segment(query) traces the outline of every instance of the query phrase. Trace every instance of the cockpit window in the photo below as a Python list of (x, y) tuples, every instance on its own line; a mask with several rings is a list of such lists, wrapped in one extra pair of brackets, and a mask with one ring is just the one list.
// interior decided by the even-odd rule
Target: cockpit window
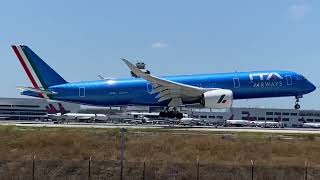
[(298, 75), (297, 77), (296, 75), (296, 80), (306, 80), (306, 78), (302, 75)]

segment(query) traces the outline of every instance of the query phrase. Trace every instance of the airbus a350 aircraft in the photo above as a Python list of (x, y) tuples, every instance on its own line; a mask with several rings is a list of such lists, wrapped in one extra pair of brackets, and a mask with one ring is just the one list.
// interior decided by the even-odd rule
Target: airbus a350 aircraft
[(299, 110), (300, 106), (298, 103), (300, 98), (316, 89), (316, 87), (302, 75), (291, 71), (280, 71), (276, 70), (268, 71), (242, 72), (225, 73), (194, 75), (188, 75), (157, 77), (143, 72), (127, 60), (121, 59), (138, 78), (114, 79), (106, 79), (94, 81), (80, 82), (70, 83), (65, 80), (49, 66), (27, 46), (23, 45), (15, 46), (12, 47), (33, 85), (33, 87), (21, 87), (21, 94), (31, 96), (50, 99), (91, 105), (104, 106), (123, 106), (132, 105), (155, 106), (161, 106), (166, 107), (164, 111), (159, 116), (183, 118), (183, 114), (177, 111), (177, 107), (189, 105), (198, 105), (208, 108), (227, 108), (231, 107), (234, 99), (245, 99), (275, 97), (293, 96), (296, 100), (295, 108)]

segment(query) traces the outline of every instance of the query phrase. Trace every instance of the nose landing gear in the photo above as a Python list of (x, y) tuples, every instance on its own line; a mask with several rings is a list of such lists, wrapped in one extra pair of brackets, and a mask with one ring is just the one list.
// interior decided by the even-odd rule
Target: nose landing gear
[(296, 96), (295, 99), (296, 99), (294, 107), (296, 110), (300, 109), (300, 103), (299, 105), (300, 99), (301, 98), (303, 97), (301, 96)]

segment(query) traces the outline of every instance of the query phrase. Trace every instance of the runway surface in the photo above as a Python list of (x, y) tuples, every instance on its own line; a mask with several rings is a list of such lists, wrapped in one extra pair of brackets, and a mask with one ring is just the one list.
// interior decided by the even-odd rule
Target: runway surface
[(110, 123), (106, 124), (101, 124), (91, 123), (93, 124), (85, 123), (81, 123), (59, 124), (54, 124), (49, 122), (45, 122), (15, 121), (0, 121), (0, 125), (8, 125), (20, 127), (36, 127), (59, 128), (96, 128), (115, 129), (119, 128), (136, 129), (161, 129), (177, 131), (203, 132), (228, 132), (230, 133), (235, 132), (258, 133), (267, 133), (290, 134), (320, 134), (320, 129), (302, 128), (252, 128), (250, 127), (240, 128), (220, 127), (216, 128), (212, 126), (188, 126), (190, 127), (185, 126), (175, 125), (176, 126), (170, 125), (143, 125), (121, 124), (114, 124)]

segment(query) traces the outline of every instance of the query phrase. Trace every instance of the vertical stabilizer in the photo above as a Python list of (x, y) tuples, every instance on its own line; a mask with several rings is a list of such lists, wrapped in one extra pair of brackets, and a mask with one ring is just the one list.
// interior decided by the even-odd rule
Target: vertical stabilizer
[(68, 83), (64, 79), (47, 64), (36, 54), (27, 46), (21, 45), (15, 46), (17, 45), (13, 45), (12, 47), (26, 73), (33, 85), (35, 89), (46, 89), (51, 86), (63, 84)]

